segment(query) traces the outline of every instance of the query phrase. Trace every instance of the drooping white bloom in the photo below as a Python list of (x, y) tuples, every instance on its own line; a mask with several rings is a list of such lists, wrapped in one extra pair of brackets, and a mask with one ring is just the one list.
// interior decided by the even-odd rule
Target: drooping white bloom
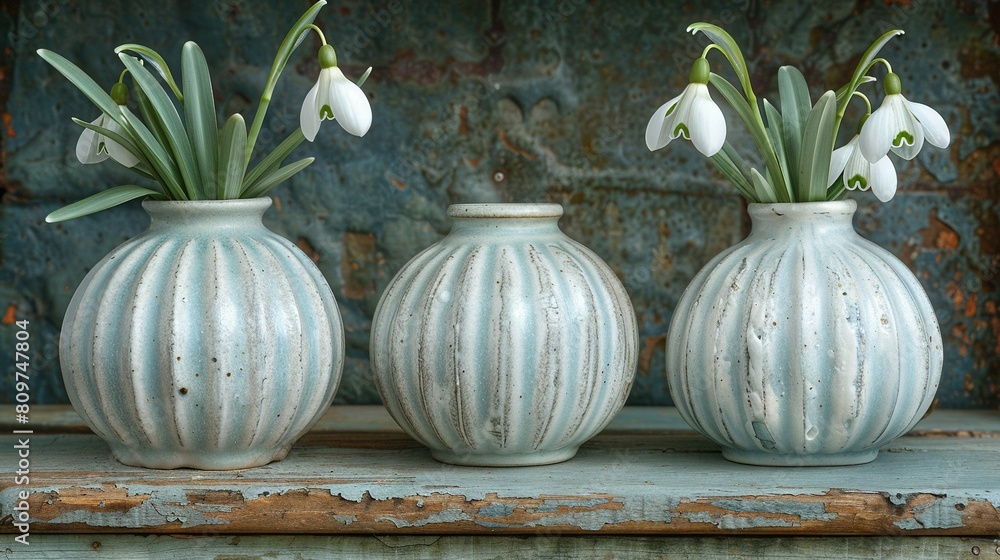
[(712, 99), (706, 83), (690, 83), (681, 94), (661, 106), (652, 116), (647, 126), (645, 137), (648, 150), (653, 151), (664, 147), (674, 139), (681, 136), (691, 141), (700, 152), (707, 156), (715, 155), (722, 147), (726, 138), (726, 124), (722, 111)]
[(940, 148), (946, 148), (950, 142), (950, 133), (947, 125), (939, 113), (927, 105), (908, 101), (901, 93), (898, 76), (891, 73), (886, 76), (885, 85), (886, 95), (881, 106), (871, 114), (863, 126), (860, 135), (860, 147), (865, 158), (870, 162), (878, 162), (891, 150), (899, 156), (909, 160), (916, 156), (922, 147), (925, 139), (931, 144)]
[[(100, 163), (110, 157), (122, 165), (131, 168), (140, 162), (136, 157), (118, 143), (91, 129), (84, 129), (76, 145), (76, 154), (79, 161), (84, 164)], [(123, 136), (125, 132), (119, 124), (107, 114), (103, 113), (91, 123)]]
[(372, 109), (367, 97), (360, 87), (346, 77), (337, 66), (321, 69), (318, 81), (305, 97), (300, 114), (300, 125), (305, 138), (312, 142), (318, 132), (322, 119), (336, 119), (344, 129), (351, 134), (360, 137), (367, 133), (372, 123)]
[(850, 190), (858, 189), (864, 191), (870, 188), (877, 198), (883, 202), (888, 202), (894, 196), (897, 186), (897, 175), (894, 167), (887, 154), (875, 163), (869, 162), (863, 154), (860, 148), (859, 135), (855, 135), (846, 145), (833, 151), (831, 159), (831, 167), (829, 175), (828, 186), (832, 186), (838, 177), (842, 175), (846, 188)]

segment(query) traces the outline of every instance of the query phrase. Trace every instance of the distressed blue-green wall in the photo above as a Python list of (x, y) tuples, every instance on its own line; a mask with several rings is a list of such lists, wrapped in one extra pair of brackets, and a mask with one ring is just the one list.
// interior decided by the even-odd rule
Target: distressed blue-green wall
[[(801, 67), (817, 96), (823, 87), (843, 84), (869, 41), (893, 26), (908, 31), (885, 49), (910, 98), (936, 107), (951, 125), (953, 143), (946, 151), (928, 147), (912, 162), (896, 159), (901, 192), (886, 206), (861, 193), (858, 229), (902, 258), (922, 280), (940, 317), (946, 342), (946, 366), (940, 392), (941, 406), (997, 408), (1000, 403), (1000, 262), (998, 84), (1000, 77), (1000, 7), (999, 3), (902, 0), (835, 2), (701, 0), (697, 2), (571, 0), (423, 2), (393, 0), (332, 2), (317, 20), (337, 47), (342, 67), (351, 78), (374, 66), (366, 88), (376, 114), (370, 134), (359, 140), (330, 123), (325, 124), (315, 144), (301, 146), (297, 154), (317, 156), (317, 163), (278, 190), (266, 223), (313, 255), (339, 300), (347, 332), (348, 354), (340, 402), (378, 402), (367, 363), (368, 331), (379, 294), (406, 260), (448, 232), (445, 211), (449, 203), (485, 201), (550, 201), (564, 204), (563, 230), (599, 253), (619, 273), (634, 301), (643, 349), (632, 404), (669, 404), (663, 368), (663, 336), (680, 292), (701, 265), (744, 235), (747, 225), (740, 197), (688, 143), (650, 154), (641, 139), (649, 114), (685, 86), (690, 62), (705, 42), (684, 32), (687, 23), (702, 20), (724, 25), (744, 47), (759, 95), (776, 99), (776, 69), (785, 63)], [(201, 43), (215, 72), (217, 104), (227, 114), (238, 111), (250, 118), (274, 50), (292, 21), (310, 4), (306, 0), (39, 0), (7, 1), (0, 12), (5, 47), (0, 72), (2, 224), (0, 312), (32, 321), (33, 402), (66, 402), (57, 363), (57, 332), (72, 292), (90, 267), (117, 244), (142, 230), (147, 220), (137, 203), (59, 225), (45, 225), (42, 217), (62, 204), (133, 178), (113, 163), (85, 167), (76, 162), (72, 149), (80, 131), (69, 118), (95, 119), (97, 110), (33, 53), (42, 46), (58, 51), (110, 86), (119, 71), (113, 46), (137, 41), (158, 48), (176, 66), (182, 41), (189, 38)], [(299, 103), (319, 72), (312, 37), (295, 55), (282, 81), (261, 141), (271, 145), (297, 125)], [(14, 328), (0, 326), (0, 364), (11, 369)], [(732, 114), (728, 115), (730, 139), (747, 154), (750, 139)], [(0, 401), (12, 400), (13, 380), (0, 381)], [(716, 52), (713, 69), (728, 73)]]

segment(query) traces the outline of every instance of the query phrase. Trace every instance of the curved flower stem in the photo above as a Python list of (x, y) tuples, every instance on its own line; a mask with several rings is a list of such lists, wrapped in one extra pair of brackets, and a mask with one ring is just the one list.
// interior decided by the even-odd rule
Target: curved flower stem
[(321, 45), (326, 45), (327, 41), (324, 34), (320, 28), (314, 24), (309, 24), (305, 26), (308, 29), (314, 30), (318, 34), (321, 41)]
[(123, 81), (125, 77), (129, 72), (129, 71), (126, 67), (120, 74), (119, 78), (118, 83), (123, 83)]
[(872, 107), (870, 101), (866, 95), (858, 91), (854, 91), (852, 96), (857, 96), (863, 99), (866, 104), (867, 108), (867, 112), (869, 115), (872, 111)]
[(326, 0), (317, 0), (292, 27), (280, 45), (276, 56), (270, 70), (268, 80), (261, 95), (253, 122), (249, 131), (245, 151), (245, 158), (248, 162), (251, 158), (278, 78), (296, 47), (300, 44), (309, 30), (314, 30), (322, 34), (312, 23), (321, 8), (326, 4)]

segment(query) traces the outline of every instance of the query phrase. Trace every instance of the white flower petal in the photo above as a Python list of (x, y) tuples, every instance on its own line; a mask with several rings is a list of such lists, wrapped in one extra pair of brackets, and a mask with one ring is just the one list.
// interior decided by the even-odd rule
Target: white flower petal
[(661, 106), (656, 111), (650, 119), (647, 125), (645, 137), (647, 147), (651, 152), (665, 147), (671, 140), (668, 133), (664, 135), (666, 115), (669, 108), (676, 104), (681, 96), (677, 96)]
[(870, 163), (880, 161), (891, 149), (905, 159), (912, 159), (923, 145), (923, 132), (921, 126), (907, 108), (905, 98), (899, 94), (886, 95), (881, 106), (869, 117), (862, 129), (860, 142), (863, 155)]
[[(98, 163), (108, 158), (108, 154), (100, 152), (101, 137), (94, 131), (90, 129), (84, 129), (76, 145), (76, 155), (79, 161), (84, 164), (89, 164)], [(103, 126), (104, 114), (103, 114), (90, 123), (99, 126)]]
[(871, 165), (859, 150), (853, 150), (849, 156), (843, 172), (844, 181), (846, 188), (850, 190), (859, 189), (863, 191), (868, 190), (871, 185)]
[[(131, 168), (138, 164), (140, 160), (118, 143), (103, 136), (105, 150), (112, 159), (124, 166)], [(127, 138), (125, 132), (119, 124), (109, 117), (105, 119), (105, 123), (103, 126), (111, 132), (114, 132)]]
[(304, 136), (308, 141), (313, 142), (316, 135), (320, 127), (320, 123), (319, 110), (316, 106), (316, 101), (319, 83), (318, 82), (310, 90), (307, 94), (303, 102), (300, 112), (300, 127)]
[(918, 154), (924, 143), (924, 129), (907, 110), (901, 120), (908, 121), (904, 128), (912, 136), (904, 136), (901, 131), (893, 140), (892, 152), (906, 160), (911, 160)]
[(329, 93), (329, 105), (336, 119), (346, 131), (355, 136), (364, 136), (370, 128), (372, 121), (372, 112), (370, 103), (366, 95), (356, 84), (345, 77), (338, 67), (329, 68), (331, 79)]
[(698, 150), (706, 156), (710, 157), (716, 154), (722, 147), (726, 139), (726, 121), (720, 108), (711, 98), (707, 88), (703, 84), (701, 89), (696, 90), (697, 94), (692, 103), (691, 108), (690, 120), (688, 124), (692, 142)]
[(897, 188), (897, 176), (896, 171), (890, 159), (886, 157), (876, 163), (871, 164), (870, 173), (870, 182), (872, 191), (880, 201), (887, 202), (893, 198)]
[(843, 173), (849, 158), (858, 148), (857, 143), (860, 136), (856, 135), (846, 145), (833, 151), (831, 158), (831, 165), (828, 180), (828, 187), (833, 185), (837, 178)]
[(888, 107), (883, 106), (873, 112), (864, 124), (860, 133), (860, 149), (865, 158), (869, 161), (878, 161), (886, 155), (890, 149), (893, 136), (892, 128), (893, 118)]
[(918, 120), (924, 131), (926, 140), (931, 144), (940, 148), (946, 148), (950, 142), (950, 133), (947, 124), (938, 112), (932, 108), (926, 105), (907, 101), (906, 106), (913, 116)]

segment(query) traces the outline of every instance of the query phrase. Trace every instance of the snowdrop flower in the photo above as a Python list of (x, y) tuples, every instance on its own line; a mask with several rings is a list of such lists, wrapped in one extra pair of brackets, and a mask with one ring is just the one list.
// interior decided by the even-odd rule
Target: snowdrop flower
[(300, 125), (305, 138), (312, 142), (318, 132), (322, 120), (335, 118), (345, 130), (355, 136), (363, 136), (369, 130), (372, 120), (372, 112), (370, 104), (365, 94), (360, 87), (348, 79), (337, 66), (336, 54), (332, 46), (325, 43), (320, 49), (319, 56), (321, 69), (318, 81), (305, 97), (300, 114)]
[(881, 159), (874, 163), (870, 162), (863, 156), (859, 141), (860, 135), (856, 134), (847, 145), (837, 149), (832, 153), (828, 186), (832, 186), (839, 176), (843, 176), (844, 183), (847, 189), (853, 190), (858, 189), (864, 191), (870, 188), (880, 201), (887, 202), (894, 196), (897, 186), (897, 175), (893, 165), (888, 156), (884, 155)]
[[(118, 143), (91, 129), (84, 129), (76, 145), (76, 155), (79, 161), (84, 164), (90, 164), (102, 162), (110, 157), (117, 162), (126, 167), (133, 167), (140, 162), (134, 155)], [(124, 136), (125, 132), (119, 124), (106, 113), (102, 113), (92, 124)], [(120, 106), (126, 105), (127, 88), (124, 83), (118, 82), (112, 87), (111, 94), (112, 99)]]
[(865, 158), (870, 162), (879, 162), (884, 158), (890, 149), (899, 156), (909, 160), (916, 156), (922, 147), (925, 139), (931, 144), (940, 148), (948, 147), (950, 140), (950, 133), (947, 125), (939, 113), (927, 105), (908, 101), (901, 93), (901, 84), (898, 76), (890, 71), (884, 81), (885, 97), (882, 104), (865, 123), (860, 134), (860, 148)]
[(664, 147), (674, 139), (681, 136), (691, 141), (700, 152), (707, 156), (715, 155), (722, 147), (726, 138), (726, 123), (721, 109), (711, 98), (707, 85), (710, 73), (710, 67), (706, 58), (700, 58), (695, 61), (691, 71), (690, 83), (679, 96), (672, 99), (663, 105), (654, 113), (647, 126), (645, 137), (648, 150), (653, 151)]

